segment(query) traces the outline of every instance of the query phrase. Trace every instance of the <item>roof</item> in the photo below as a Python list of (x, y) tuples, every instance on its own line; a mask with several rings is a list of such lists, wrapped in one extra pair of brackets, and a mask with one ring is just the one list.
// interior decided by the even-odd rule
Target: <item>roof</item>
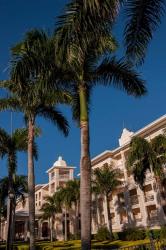
[[(92, 161), (92, 166), (96, 164), (96, 163), (101, 161), (109, 157), (113, 157), (115, 154), (119, 152), (123, 149), (128, 147), (130, 143), (131, 138), (135, 136), (147, 137), (148, 136), (157, 130), (161, 129), (165, 127), (166, 127), (166, 114), (164, 115), (140, 129), (134, 133), (130, 132), (130, 140), (126, 140), (126, 143), (118, 147), (113, 150), (107, 150), (98, 155), (93, 158), (92, 157), (91, 163)], [(128, 131), (127, 129), (126, 131)], [(123, 133), (122, 134), (123, 136)]]
[(76, 167), (71, 166), (67, 166), (67, 165), (66, 161), (63, 160), (61, 156), (59, 156), (57, 161), (54, 162), (53, 166), (46, 171), (46, 173), (48, 173), (52, 171), (53, 169), (58, 168), (67, 168), (72, 169), (70, 168), (74, 169)]

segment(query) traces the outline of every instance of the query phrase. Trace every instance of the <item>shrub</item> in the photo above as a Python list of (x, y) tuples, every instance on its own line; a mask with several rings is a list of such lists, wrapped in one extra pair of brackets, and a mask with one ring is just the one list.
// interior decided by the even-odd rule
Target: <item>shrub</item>
[(116, 240), (114, 241), (119, 240), (119, 236), (117, 232), (114, 232), (113, 235), (113, 239)]
[(152, 230), (147, 230), (146, 233), (147, 238), (150, 238), (151, 237), (156, 240), (160, 239), (160, 234), (161, 230), (159, 229), (154, 229)]
[(110, 233), (107, 227), (105, 226), (103, 226), (99, 228), (97, 234), (95, 235), (95, 239), (99, 241), (111, 240), (110, 239)]
[(166, 239), (166, 226), (163, 226), (160, 231), (160, 239), (163, 239), (161, 240)]
[(132, 241), (141, 240), (145, 239), (146, 235), (145, 230), (132, 229), (128, 229), (124, 231), (119, 233), (119, 239), (121, 240)]

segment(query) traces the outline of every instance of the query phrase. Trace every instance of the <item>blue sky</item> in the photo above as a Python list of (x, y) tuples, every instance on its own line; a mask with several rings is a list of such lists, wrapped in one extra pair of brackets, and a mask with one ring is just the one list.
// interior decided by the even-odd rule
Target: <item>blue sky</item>
[[(165, 47), (166, 31), (166, 16), (162, 18), (162, 23), (155, 34), (154, 38), (149, 47), (145, 63), (142, 67), (137, 70), (142, 74), (142, 78), (146, 80), (148, 89), (148, 94), (140, 99), (135, 99), (118, 90), (111, 88), (97, 87), (93, 92), (90, 117), (91, 147), (91, 157), (95, 156), (105, 150), (112, 149), (118, 146), (118, 140), (124, 126), (131, 130), (135, 131), (157, 118), (166, 113), (166, 97), (166, 51)], [(0, 68), (0, 79), (7, 79), (7, 70), (10, 58), (10, 47), (22, 39), (24, 34), (30, 29), (35, 28), (43, 28), (51, 31), (54, 27), (57, 15), (63, 10), (66, 0), (23, 0), (0, 0)], [(37, 121), (42, 129), (42, 136), (38, 139), (39, 151), (39, 160), (35, 163), (36, 183), (43, 183), (47, 182), (47, 175), (45, 172), (53, 163), (59, 155), (63, 156), (69, 165), (77, 166), (76, 173), (79, 173), (80, 145), (80, 133), (78, 128), (71, 118), (70, 108), (60, 107), (70, 122), (70, 133), (68, 137), (64, 138), (55, 127), (41, 119)], [(117, 55), (122, 55), (123, 48), (122, 43), (123, 17), (121, 17), (119, 22), (115, 25), (114, 33), (119, 42), (120, 49)], [(18, 156), (18, 173), (23, 174), (27, 174), (27, 156), (22, 154)], [(10, 112), (0, 113), (0, 126), (10, 131)], [(21, 114), (13, 113), (13, 127), (15, 128), (24, 126)], [(0, 176), (6, 175), (7, 165), (5, 161), (0, 161)]]

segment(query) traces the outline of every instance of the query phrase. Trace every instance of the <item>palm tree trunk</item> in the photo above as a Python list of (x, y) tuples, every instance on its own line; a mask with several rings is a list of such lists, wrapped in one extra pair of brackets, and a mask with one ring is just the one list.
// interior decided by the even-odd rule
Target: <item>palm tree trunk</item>
[(109, 202), (109, 198), (107, 194), (106, 197), (106, 204), (107, 208), (108, 222), (108, 229), (110, 233), (110, 240), (113, 240), (112, 223), (111, 216)]
[(80, 168), (81, 172), (80, 191), (80, 200), (81, 222), (81, 242), (82, 250), (90, 250), (91, 248), (91, 165), (89, 147), (89, 123), (88, 118), (87, 101), (86, 90), (84, 86), (83, 85), (79, 87), (80, 107), (80, 119), (81, 141), (81, 153)]
[(65, 241), (67, 241), (67, 210), (65, 205)]
[(30, 239), (30, 250), (35, 250), (35, 180), (34, 171), (33, 152), (34, 133), (34, 121), (33, 119), (29, 119), (28, 128), (28, 189), (29, 207), (29, 221)]
[(50, 221), (50, 241), (53, 242), (53, 218), (51, 216)]
[(12, 169), (13, 165), (12, 166), (13, 160), (13, 158), (10, 154), (9, 157), (9, 188), (8, 196), (7, 209), (7, 236), (6, 249), (8, 250), (12, 250), (13, 248), (13, 232), (14, 228), (13, 219), (14, 199), (13, 181), (13, 173)]
[(13, 249), (12, 244), (12, 226), (13, 228), (12, 221), (12, 199), (10, 197), (11, 194), (10, 193), (8, 197), (7, 210), (7, 237), (6, 246), (6, 250), (10, 250)]
[(75, 208), (75, 236), (77, 237), (78, 234), (79, 236), (79, 201), (76, 201)]

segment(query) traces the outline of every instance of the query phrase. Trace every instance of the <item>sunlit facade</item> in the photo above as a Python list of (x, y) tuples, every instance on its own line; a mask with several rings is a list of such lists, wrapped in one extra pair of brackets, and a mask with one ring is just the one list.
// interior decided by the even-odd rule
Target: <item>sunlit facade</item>
[[(122, 173), (121, 176), (122, 185), (118, 188), (110, 198), (110, 205), (112, 220), (113, 231), (121, 231), (126, 228), (133, 227), (148, 227), (157, 228), (162, 225), (166, 224), (166, 194), (160, 184), (156, 182), (154, 174), (150, 172), (147, 173), (144, 187), (143, 191), (135, 182), (133, 176), (129, 174), (125, 166), (126, 159), (129, 151), (130, 142), (133, 137), (138, 136), (145, 138), (149, 141), (158, 135), (163, 133), (166, 126), (166, 114), (158, 119), (136, 132), (132, 132), (124, 128), (121, 136), (119, 140), (119, 147), (113, 150), (104, 151), (104, 152), (92, 159), (92, 163), (93, 169), (102, 167), (104, 163), (113, 164), (114, 168), (120, 169)], [(107, 216), (106, 204), (103, 196), (100, 196), (97, 201), (93, 199), (93, 218), (92, 223), (93, 233), (96, 232), (99, 224), (108, 225)]]
[[(133, 176), (129, 174), (125, 166), (126, 160), (129, 150), (131, 139), (135, 136), (143, 137), (149, 141), (158, 135), (163, 133), (166, 126), (166, 114), (135, 133), (124, 128), (121, 136), (119, 140), (119, 147), (113, 150), (108, 150), (98, 155), (91, 160), (93, 169), (102, 167), (105, 163), (112, 164), (112, 162), (115, 169), (120, 169), (122, 173), (121, 178), (122, 183), (114, 193), (110, 197), (110, 207), (112, 219), (112, 223), (113, 231), (117, 232), (127, 228), (137, 227), (152, 228), (158, 228), (165, 224), (166, 224), (166, 194), (160, 183), (156, 183), (156, 178), (152, 172), (148, 172), (143, 190), (135, 183)], [(68, 180), (72, 180), (74, 177), (74, 166), (68, 166), (61, 156), (52, 166), (52, 167), (47, 170), (48, 178), (48, 184), (38, 184), (35, 188), (35, 202), (36, 214), (35, 231), (36, 239), (46, 239), (50, 238), (49, 220), (44, 220), (40, 219), (41, 213), (40, 209), (45, 201), (44, 196), (51, 195), (56, 192), (58, 187), (63, 187)], [(28, 240), (29, 235), (28, 210), (28, 197), (26, 196), (24, 207), (20, 201), (17, 205), (16, 210), (15, 240), (16, 239)], [(96, 198), (93, 197), (92, 202), (92, 234), (96, 233), (99, 225), (108, 225), (105, 199), (102, 195)], [(56, 215), (53, 222), (54, 224), (54, 238), (61, 240), (64, 240), (64, 213)], [(71, 209), (67, 215), (67, 230), (68, 234), (74, 234), (75, 212)], [(6, 221), (2, 221), (1, 226), (0, 239), (6, 240)]]
[[(54, 163), (52, 167), (47, 170), (49, 181), (47, 184), (39, 184), (35, 186), (35, 215), (36, 219), (35, 224), (35, 233), (36, 239), (50, 239), (50, 231), (49, 220), (45, 220), (41, 219), (41, 213), (40, 209), (45, 201), (45, 196), (49, 195), (53, 195), (53, 193), (57, 191), (58, 187), (63, 187), (67, 181), (74, 179), (74, 166), (68, 166), (61, 156), (59, 156), (58, 160)], [(26, 194), (24, 205), (22, 202), (18, 202), (16, 209), (15, 237), (16, 240), (28, 240), (29, 234), (28, 227), (29, 229), (28, 215), (29, 217), (28, 206), (28, 197)], [(56, 215), (53, 222), (54, 224), (54, 230), (53, 234), (54, 238), (61, 240), (64, 238), (64, 213)], [(73, 211), (71, 209), (70, 214), (67, 214), (67, 230), (68, 234), (73, 233), (74, 215)], [(5, 241), (6, 237), (6, 233), (7, 225), (6, 227), (7, 222), (2, 220), (1, 226), (0, 239)]]

